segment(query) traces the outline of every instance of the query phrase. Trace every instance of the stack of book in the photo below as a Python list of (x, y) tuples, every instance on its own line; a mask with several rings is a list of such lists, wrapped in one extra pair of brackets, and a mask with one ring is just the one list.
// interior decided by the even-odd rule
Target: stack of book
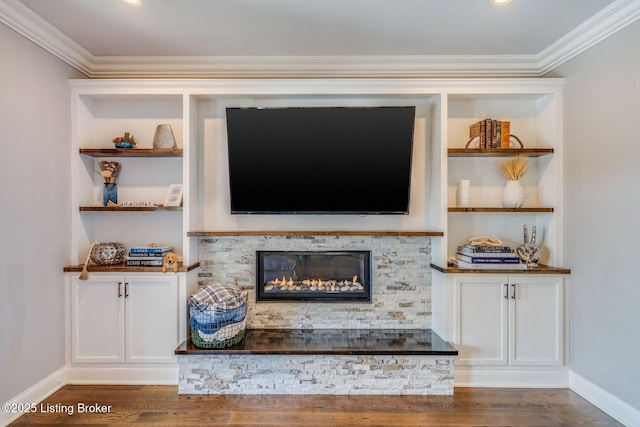
[(471, 125), (469, 134), (470, 138), (479, 137), (479, 144), (478, 148), (482, 149), (499, 148), (510, 148), (510, 121), (501, 121), (490, 119), (485, 119)]
[(140, 246), (138, 247), (131, 247), (129, 251), (128, 257), (125, 262), (125, 266), (140, 267), (162, 267), (163, 263), (163, 257), (172, 250), (172, 247), (166, 246)]
[(456, 256), (456, 262), (459, 268), (488, 269), (527, 269), (526, 264), (522, 263), (513, 250), (508, 246), (484, 246), (464, 245), (459, 247)]

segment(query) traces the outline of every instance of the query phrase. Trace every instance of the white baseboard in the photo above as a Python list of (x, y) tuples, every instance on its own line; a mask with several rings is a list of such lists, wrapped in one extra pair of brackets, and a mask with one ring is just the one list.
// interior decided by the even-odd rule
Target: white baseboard
[(454, 386), (459, 387), (496, 387), (503, 388), (507, 387), (520, 388), (569, 388), (569, 371), (567, 367), (529, 368), (472, 366), (456, 365), (454, 369)]
[[(26, 404), (38, 404), (60, 388), (66, 384), (66, 376), (67, 368), (63, 367), (37, 383), (7, 402), (4, 403), (3, 408), (7, 405), (9, 409), (13, 405), (18, 406)], [(0, 413), (0, 426), (5, 426), (14, 421), (22, 415), (22, 413), (2, 410)]]
[(606, 391), (575, 373), (571, 372), (569, 377), (570, 389), (600, 409), (619, 422), (626, 426), (640, 426), (640, 411), (626, 403), (610, 393)]
[(137, 385), (178, 385), (178, 364), (170, 364), (172, 365), (152, 366), (130, 366), (132, 365), (120, 366), (116, 365), (110, 366), (71, 366), (67, 368), (66, 376), (67, 384), (95, 384), (93, 385), (108, 384)]

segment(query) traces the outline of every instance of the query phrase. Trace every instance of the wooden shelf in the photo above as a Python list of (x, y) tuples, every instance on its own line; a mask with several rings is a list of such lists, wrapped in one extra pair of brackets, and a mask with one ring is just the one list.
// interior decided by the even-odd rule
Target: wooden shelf
[(570, 274), (570, 269), (559, 267), (554, 267), (540, 264), (538, 267), (533, 268), (529, 268), (525, 270), (515, 269), (477, 269), (467, 268), (451, 267), (449, 266), (445, 267), (435, 264), (431, 264), (431, 268), (437, 271), (447, 274), (473, 273), (474, 274), (511, 274), (509, 275), (518, 274)]
[(520, 155), (526, 157), (538, 157), (553, 154), (554, 150), (553, 148), (516, 148), (498, 149), (456, 148), (448, 148), (448, 157), (506, 157)]
[(183, 157), (183, 148), (171, 149), (135, 148), (129, 149), (104, 149), (80, 148), (79, 152), (81, 154), (93, 157)]
[(440, 231), (285, 231), (263, 230), (248, 230), (244, 231), (189, 231), (186, 236), (195, 237), (220, 236), (392, 236), (437, 237), (441, 237), (445, 234)]
[(447, 212), (478, 212), (497, 213), (502, 212), (525, 213), (550, 213), (554, 212), (554, 208), (542, 207), (526, 207), (516, 208), (494, 207), (449, 207)]
[(80, 206), (79, 209), (82, 212), (123, 212), (152, 211), (183, 211), (183, 206), (173, 207), (167, 207), (160, 205), (157, 206), (149, 207), (135, 207), (113, 206)]
[[(151, 272), (160, 273), (162, 267), (130, 267), (123, 264), (118, 264), (111, 266), (98, 266), (92, 265), (87, 267), (89, 272), (123, 272), (127, 273), (140, 272)], [(199, 267), (199, 262), (184, 266), (182, 262), (179, 265), (178, 272), (187, 272), (195, 269)], [(81, 272), (83, 268), (83, 265), (73, 265), (64, 267), (64, 272)]]

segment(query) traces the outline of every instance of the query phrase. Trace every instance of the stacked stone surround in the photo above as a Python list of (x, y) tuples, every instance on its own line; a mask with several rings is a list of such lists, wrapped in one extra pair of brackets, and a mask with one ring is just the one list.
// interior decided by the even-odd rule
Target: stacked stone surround
[[(199, 242), (199, 285), (214, 283), (233, 283), (249, 291), (249, 303), (247, 321), (247, 328), (320, 328), (365, 329), (369, 328), (400, 329), (431, 328), (431, 273), (430, 266), (431, 250), (429, 237), (399, 236), (311, 236), (245, 236), (201, 238)], [(335, 303), (295, 302), (275, 303), (271, 302), (255, 303), (255, 283), (256, 265), (255, 254), (256, 250), (277, 251), (365, 250), (371, 251), (372, 269), (372, 303)]]
[[(249, 292), (247, 319), (247, 328), (410, 329), (431, 328), (431, 241), (428, 236), (310, 236), (258, 236), (208, 237), (199, 239), (199, 286), (217, 282), (236, 284)], [(179, 394), (381, 394), (404, 395), (453, 394), (453, 356), (439, 356), (371, 355), (367, 356), (329, 355), (237, 355), (179, 355)], [(372, 303), (255, 302), (256, 250), (276, 251), (371, 250), (372, 270)]]
[(453, 395), (453, 361), (451, 356), (351, 356), (317, 355), (313, 356), (271, 355), (191, 355), (180, 356), (179, 393), (184, 394), (372, 394), (399, 395)]

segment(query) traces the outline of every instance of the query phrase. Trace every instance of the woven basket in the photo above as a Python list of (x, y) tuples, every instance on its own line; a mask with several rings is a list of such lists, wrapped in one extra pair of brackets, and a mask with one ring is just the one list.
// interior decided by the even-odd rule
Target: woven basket
[(218, 349), (230, 347), (234, 345), (239, 344), (244, 339), (246, 330), (244, 328), (240, 330), (237, 334), (229, 338), (221, 339), (206, 340), (201, 337), (201, 333), (193, 328), (191, 330), (191, 338), (193, 343), (196, 347), (203, 348), (216, 348)]

